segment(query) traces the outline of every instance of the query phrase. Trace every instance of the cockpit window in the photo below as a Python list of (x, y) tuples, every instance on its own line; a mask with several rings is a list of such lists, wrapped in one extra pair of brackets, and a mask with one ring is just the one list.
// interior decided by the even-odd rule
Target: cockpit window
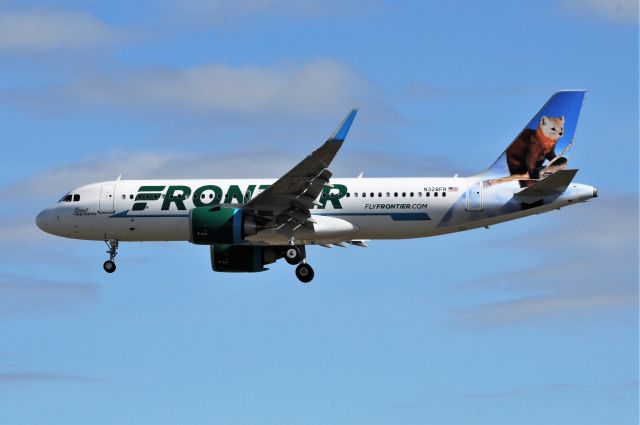
[(76, 202), (80, 201), (80, 195), (78, 194), (74, 194), (73, 197), (73, 201)]
[(67, 194), (61, 198), (58, 202), (71, 202), (72, 200), (72, 194)]

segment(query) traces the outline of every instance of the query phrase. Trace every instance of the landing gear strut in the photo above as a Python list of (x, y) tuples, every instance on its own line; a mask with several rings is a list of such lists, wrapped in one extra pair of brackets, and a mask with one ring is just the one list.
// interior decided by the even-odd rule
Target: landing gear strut
[(105, 241), (109, 249), (107, 252), (109, 255), (109, 260), (105, 261), (103, 265), (104, 270), (108, 273), (113, 273), (116, 269), (116, 265), (114, 261), (117, 254), (118, 244), (118, 240), (114, 239), (110, 239)]
[(304, 245), (300, 246), (295, 245), (294, 240), (291, 239), (288, 246), (285, 249), (283, 255), (288, 264), (297, 265), (295, 272), (297, 278), (303, 283), (308, 283), (313, 279), (314, 273), (313, 268), (306, 262), (306, 252)]

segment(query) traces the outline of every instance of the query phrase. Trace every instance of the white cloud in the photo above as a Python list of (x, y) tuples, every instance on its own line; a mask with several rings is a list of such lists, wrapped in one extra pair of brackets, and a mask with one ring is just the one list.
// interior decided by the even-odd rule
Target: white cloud
[[(277, 178), (281, 176), (324, 141), (319, 139), (316, 146), (311, 147), (308, 152), (297, 149), (289, 151), (284, 149), (235, 151), (222, 154), (192, 155), (161, 153), (127, 153), (87, 160), (39, 172), (21, 181), (0, 188), (0, 198), (7, 200), (26, 202), (43, 196), (58, 197), (70, 190), (81, 185), (103, 181), (113, 180), (120, 174), (126, 179), (187, 178)], [(428, 171), (435, 174), (445, 174), (453, 169), (443, 158), (423, 157), (413, 154), (395, 154), (372, 151), (355, 151), (345, 146), (330, 167), (335, 177), (354, 177), (362, 171), (368, 176), (374, 177), (368, 170), (375, 170), (375, 177), (394, 176), (423, 175)]]
[(202, 65), (184, 69), (155, 69), (123, 75), (98, 75), (84, 78), (52, 91), (42, 99), (52, 105), (64, 100), (73, 105), (111, 106), (120, 109), (146, 111), (150, 110), (209, 114), (258, 113), (269, 116), (275, 113), (298, 114), (314, 114), (341, 111), (371, 98), (371, 88), (364, 78), (351, 68), (339, 62), (327, 59), (301, 64), (282, 64), (270, 67), (248, 66), (235, 67), (220, 63)]
[(51, 281), (10, 274), (0, 274), (0, 317), (7, 317), (36, 312), (41, 313), (64, 312), (74, 309), (77, 305), (94, 300), (98, 292), (95, 284), (83, 284)]
[(637, 0), (566, 0), (565, 5), (571, 11), (577, 14), (590, 15), (612, 21), (634, 23), (638, 24), (639, 16), (639, 6)]
[(123, 32), (111, 27), (89, 14), (80, 12), (55, 10), (36, 10), (10, 11), (0, 12), (0, 50), (10, 51), (20, 53), (39, 52), (51, 50), (72, 49), (80, 49), (106, 45), (122, 40), (125, 36)]
[(482, 293), (487, 302), (454, 309), (453, 313), (458, 324), (468, 328), (486, 328), (552, 320), (574, 320), (578, 318), (597, 317), (619, 318), (628, 313), (638, 312), (638, 198), (634, 195), (605, 195), (582, 206), (572, 207), (563, 215), (556, 215), (556, 224), (510, 240), (496, 243), (502, 249), (524, 251), (532, 264), (526, 268), (482, 276), (463, 285), (467, 291)]

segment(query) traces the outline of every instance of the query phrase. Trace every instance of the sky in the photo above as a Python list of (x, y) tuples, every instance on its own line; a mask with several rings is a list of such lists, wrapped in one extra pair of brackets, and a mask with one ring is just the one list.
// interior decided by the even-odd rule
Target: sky
[[(415, 1), (167, 0), (132, 2), (59, 1), (43, 2), (0, 0), (0, 129), (4, 157), (0, 179), (0, 424), (638, 424), (638, 3), (632, 0), (452, 1)], [(208, 248), (184, 243), (120, 244), (117, 273), (108, 276), (102, 269), (106, 247), (100, 242), (66, 240), (45, 234), (35, 227), (34, 216), (77, 185), (117, 178), (278, 177), (322, 143), (352, 106), (361, 110), (331, 170), (339, 177), (430, 176), (472, 175), (491, 164), (555, 90), (573, 88), (588, 89), (569, 159), (570, 166), (580, 168), (576, 181), (598, 187), (600, 197), (584, 204), (479, 230), (431, 238), (400, 241), (371, 241), (368, 248), (308, 248), (308, 257), (317, 274), (312, 284), (302, 286), (284, 261), (257, 275), (212, 273)]]

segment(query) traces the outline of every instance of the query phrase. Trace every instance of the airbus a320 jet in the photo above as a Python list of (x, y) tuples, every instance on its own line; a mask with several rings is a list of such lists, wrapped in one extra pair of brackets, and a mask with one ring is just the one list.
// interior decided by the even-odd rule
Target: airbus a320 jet
[(103, 241), (107, 244), (109, 258), (102, 266), (107, 273), (116, 271), (115, 259), (120, 242), (149, 241), (185, 241), (210, 247), (212, 270), (219, 272), (258, 272), (268, 270), (264, 267), (282, 258), (288, 263), (296, 266), (295, 273), (300, 282), (311, 282), (315, 273), (308, 262), (305, 247), (310, 244), (328, 247), (352, 245), (366, 247), (368, 241), (380, 239), (400, 239), (426, 237), (473, 229), (558, 209), (596, 197), (598, 192), (591, 186), (572, 182), (578, 170), (568, 168), (565, 153), (571, 147), (584, 95), (582, 89), (556, 92), (509, 146), (487, 170), (468, 177), (379, 178), (334, 178), (330, 169), (331, 162), (343, 144), (358, 110), (352, 110), (325, 143), (278, 179), (206, 180), (115, 180), (81, 186), (65, 195), (54, 205), (37, 214), (36, 223), (40, 229), (53, 235), (76, 239)]

